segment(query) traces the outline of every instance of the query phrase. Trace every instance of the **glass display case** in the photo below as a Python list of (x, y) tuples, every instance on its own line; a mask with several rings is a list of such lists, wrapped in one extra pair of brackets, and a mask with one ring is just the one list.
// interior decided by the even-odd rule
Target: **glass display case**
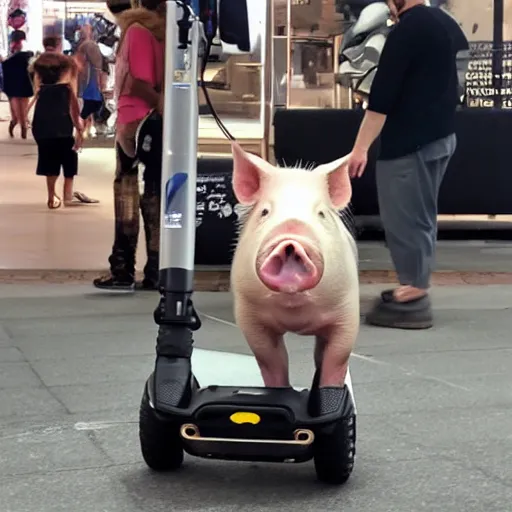
[[(270, 26), (273, 15), (272, 0), (258, 0), (259, 18), (251, 28), (256, 34), (257, 44), (255, 53), (248, 55), (226, 55), (221, 52), (220, 41), (215, 41), (204, 76), (208, 95), (215, 110), (222, 122), (231, 134), (248, 149), (267, 157), (272, 111), (272, 95), (271, 84), (274, 71), (273, 66), (271, 36)], [(201, 152), (206, 153), (230, 152), (229, 142), (221, 131), (208, 107), (203, 91), (200, 91), (199, 143)]]
[[(358, 18), (363, 7), (370, 3), (353, 0), (274, 0), (274, 79), (273, 88), (275, 105), (290, 108), (354, 108), (360, 99), (348, 87), (336, 85), (336, 77), (339, 67), (339, 53), (345, 34)], [(496, 82), (491, 76), (496, 73), (496, 52), (500, 52), (504, 98), (501, 107), (508, 108), (512, 103), (512, 98), (507, 97), (512, 84), (509, 80), (512, 75), (512, 0), (430, 0), (431, 5), (446, 10), (459, 22), (470, 42), (472, 58), (466, 78), (468, 82), (467, 107), (494, 107), (493, 94)], [(503, 35), (504, 45), (502, 54), (496, 39), (495, 13), (500, 4), (504, 7)]]
[(281, 106), (287, 108), (301, 107), (320, 108), (333, 108), (336, 103), (334, 76), (337, 69), (335, 54), (339, 45), (339, 38), (343, 31), (344, 17), (337, 8), (336, 0), (274, 0), (273, 44), (274, 48), (274, 81), (273, 85), (275, 106)]
[(43, 0), (43, 35), (55, 34), (62, 35), (64, 51), (71, 51), (77, 39), (77, 35), (80, 27), (87, 23), (91, 23), (96, 15), (104, 15), (108, 13), (107, 7), (105, 1), (93, 0), (84, 1), (82, 0)]

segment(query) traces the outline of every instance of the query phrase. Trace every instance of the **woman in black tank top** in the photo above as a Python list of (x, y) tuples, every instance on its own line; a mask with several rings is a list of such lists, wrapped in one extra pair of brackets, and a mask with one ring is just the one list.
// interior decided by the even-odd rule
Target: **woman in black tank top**
[(65, 83), (57, 83), (59, 84), (49, 85), (42, 84), (38, 92), (37, 103), (32, 124), (32, 130), (36, 143), (45, 139), (62, 138), (72, 138), (74, 127), (70, 108), (72, 97), (69, 85)]
[[(54, 189), (62, 167), (64, 176), (64, 188), (63, 193), (65, 205), (73, 202), (73, 182), (78, 170), (78, 159), (77, 150), (82, 144), (82, 128), (79, 116), (79, 107), (77, 98), (67, 78), (73, 73), (73, 63), (69, 57), (55, 53), (45, 53), (36, 60), (33, 66), (39, 85), (32, 127), (33, 136), (38, 146), (38, 162), (36, 174), (46, 177), (48, 194), (48, 206), (51, 210), (61, 207), (61, 200)], [(74, 135), (74, 128), (76, 132), (76, 141)]]
[(14, 130), (18, 123), (21, 127), (21, 135), (23, 139), (27, 139), (27, 107), (29, 100), (33, 95), (33, 89), (28, 69), (30, 60), (34, 54), (23, 49), (23, 45), (26, 39), (26, 35), (24, 31), (16, 30), (12, 33), (11, 54), (2, 64), (3, 72), (3, 92), (8, 96), (11, 113), (11, 120), (8, 128), (10, 137), (14, 138)]

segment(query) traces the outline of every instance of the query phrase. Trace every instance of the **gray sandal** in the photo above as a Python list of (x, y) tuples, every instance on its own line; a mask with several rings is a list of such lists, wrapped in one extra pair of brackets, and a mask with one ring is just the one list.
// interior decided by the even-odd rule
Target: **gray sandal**
[(366, 323), (376, 326), (383, 327), (403, 329), (427, 329), (433, 327), (433, 315), (431, 305), (430, 297), (426, 295), (420, 298), (405, 302), (397, 302), (390, 291), (386, 290), (376, 302), (373, 308), (366, 316)]
[(73, 195), (80, 203), (87, 204), (98, 204), (100, 200), (90, 198), (85, 194), (81, 192), (75, 191)]

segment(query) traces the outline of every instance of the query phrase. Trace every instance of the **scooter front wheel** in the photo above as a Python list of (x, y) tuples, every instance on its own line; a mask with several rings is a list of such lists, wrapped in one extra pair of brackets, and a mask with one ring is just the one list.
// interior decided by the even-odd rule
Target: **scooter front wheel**
[(315, 434), (314, 449), (314, 461), (317, 477), (321, 482), (338, 485), (344, 484), (349, 478), (353, 470), (355, 458), (356, 430), (355, 422), (356, 418), (355, 414), (351, 414), (350, 416), (341, 418), (333, 424), (319, 432)]
[(142, 455), (147, 465), (154, 471), (163, 472), (174, 471), (178, 469), (182, 466), (184, 458), (184, 452), (178, 425), (160, 418), (155, 410), (151, 407), (147, 390), (145, 389), (141, 402), (139, 418), (139, 437)]

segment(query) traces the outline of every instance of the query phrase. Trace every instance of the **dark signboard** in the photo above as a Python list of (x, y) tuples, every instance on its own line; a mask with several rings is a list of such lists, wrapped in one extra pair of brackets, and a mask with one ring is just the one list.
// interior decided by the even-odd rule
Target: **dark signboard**
[(493, 43), (489, 41), (470, 42), (470, 59), (466, 76), (466, 106), (473, 108), (493, 108), (496, 95), (501, 95), (502, 103), (502, 108), (508, 109), (512, 108), (512, 41), (504, 41), (503, 46), (502, 71), (500, 76), (501, 90), (496, 90), (494, 86), (496, 80), (493, 81)]
[(222, 165), (212, 166), (208, 159), (201, 159), (198, 166), (197, 185), (195, 262), (199, 265), (226, 265), (230, 263), (232, 258), (236, 240), (240, 207), (232, 189), (232, 161), (227, 161)]

